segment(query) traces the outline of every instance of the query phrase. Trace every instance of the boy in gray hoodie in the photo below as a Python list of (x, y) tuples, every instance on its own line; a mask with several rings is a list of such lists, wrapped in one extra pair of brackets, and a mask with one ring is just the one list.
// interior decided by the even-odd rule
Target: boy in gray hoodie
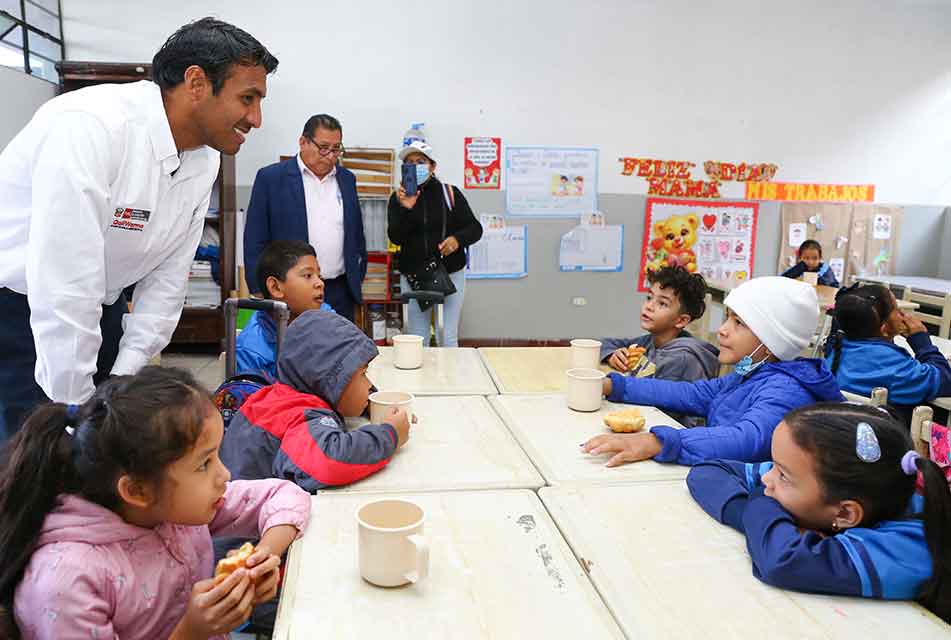
[(347, 432), (343, 417), (359, 417), (367, 406), (371, 385), (366, 376), (367, 365), (378, 353), (375, 344), (350, 321), (330, 311), (312, 310), (302, 314), (288, 327), (277, 364), (278, 382), (249, 396), (231, 420), (221, 446), (220, 457), (235, 479), (279, 478), (291, 480), (311, 493), (323, 488), (353, 483), (382, 469), (409, 437), (410, 424), (405, 410), (392, 409), (383, 424), (370, 424)]
[[(640, 326), (649, 333), (636, 338), (602, 338), (601, 360), (622, 374), (676, 381), (692, 381), (717, 377), (719, 368), (717, 347), (692, 336), (685, 328), (690, 322), (703, 316), (705, 309), (706, 284), (703, 277), (678, 266), (667, 266), (649, 274), (650, 291), (641, 309)], [(640, 359), (631, 358), (630, 347), (639, 347), (645, 351)]]

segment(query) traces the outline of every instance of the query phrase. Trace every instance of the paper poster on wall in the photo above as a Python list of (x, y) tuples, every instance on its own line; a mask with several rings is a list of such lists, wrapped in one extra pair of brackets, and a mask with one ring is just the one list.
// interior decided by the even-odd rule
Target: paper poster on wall
[(726, 202), (718, 203), (648, 198), (646, 204), (645, 229), (638, 285), (640, 291), (648, 291), (646, 280), (648, 273), (668, 265), (679, 265), (692, 272), (700, 272), (706, 279), (736, 283), (752, 278), (758, 205), (750, 202)]
[(597, 271), (620, 272), (623, 268), (623, 225), (578, 225), (561, 237), (559, 259), (559, 271)]
[(884, 214), (875, 214), (873, 222), (873, 239), (880, 240), (886, 240), (891, 237), (892, 219), (890, 215)]
[(486, 231), (478, 242), (470, 246), (466, 271), (466, 279), (513, 279), (525, 277), (527, 273), (527, 225), (507, 226), (489, 228), (485, 222), (504, 221), (501, 215), (482, 216), (483, 226)]
[(808, 229), (806, 223), (792, 223), (789, 225), (788, 244), (791, 247), (797, 248), (808, 238)]
[(505, 152), (507, 181), (506, 198), (506, 213), (511, 216), (574, 217), (597, 210), (598, 168), (598, 150), (587, 148), (535, 147), (507, 147)]
[(833, 258), (829, 260), (829, 267), (835, 276), (837, 281), (840, 283), (844, 282), (844, 258)]
[(469, 189), (488, 189), (499, 190), (501, 183), (501, 138), (487, 137), (465, 137), (464, 142), (464, 188)]

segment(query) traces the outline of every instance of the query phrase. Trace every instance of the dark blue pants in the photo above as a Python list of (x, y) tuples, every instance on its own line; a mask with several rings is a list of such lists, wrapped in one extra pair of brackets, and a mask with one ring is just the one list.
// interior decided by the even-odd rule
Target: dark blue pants
[(354, 318), (354, 306), (355, 302), (352, 296), (347, 279), (345, 274), (332, 279), (324, 280), (325, 288), (325, 302), (331, 306), (337, 314), (341, 315), (352, 321)]
[[(26, 296), (5, 288), (0, 288), (0, 351), (2, 355), (0, 367), (0, 442), (5, 441), (19, 429), (23, 419), (38, 405), (49, 400), (35, 380), (36, 352), (30, 322), (30, 310)], [(96, 384), (107, 378), (118, 354), (119, 343), (122, 333), (122, 317), (127, 308), (125, 297), (121, 296), (113, 305), (104, 305), (100, 325), (103, 341), (98, 355), (97, 370), (94, 380)]]

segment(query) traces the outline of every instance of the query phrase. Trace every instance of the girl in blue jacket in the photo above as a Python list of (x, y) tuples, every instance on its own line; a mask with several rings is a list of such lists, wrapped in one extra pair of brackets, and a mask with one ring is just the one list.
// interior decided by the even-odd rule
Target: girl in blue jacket
[(819, 313), (815, 288), (799, 281), (772, 275), (747, 281), (729, 293), (724, 302), (728, 312), (727, 319), (718, 331), (720, 364), (736, 364), (734, 372), (724, 377), (694, 382), (679, 382), (626, 377), (613, 373), (604, 381), (604, 393), (610, 401), (654, 406), (677, 414), (706, 417), (706, 427), (681, 429), (670, 426), (654, 426), (649, 433), (599, 435), (582, 444), (583, 451), (592, 454), (614, 454), (607, 464), (611, 466), (652, 458), (657, 461), (692, 465), (709, 459), (724, 458), (745, 461), (764, 461), (769, 459), (772, 432), (786, 413), (795, 408), (824, 400), (843, 400), (839, 387), (823, 362), (817, 359), (798, 358), (817, 328)]
[[(754, 464), (714, 461), (695, 466), (686, 478), (691, 495), (710, 516), (745, 534), (755, 576), (769, 585), (800, 591), (888, 599), (917, 600), (947, 622), (951, 622), (951, 521), (951, 491), (938, 465), (914, 452), (908, 430), (884, 409), (848, 403), (822, 403), (792, 411), (776, 429), (772, 443), (772, 463)], [(914, 493), (919, 472), (923, 480), (923, 496)]]
[[(827, 349), (826, 359), (841, 388), (867, 397), (875, 387), (887, 387), (889, 403), (897, 407), (903, 419), (907, 422), (914, 406), (941, 396), (951, 395), (951, 367), (946, 359), (932, 343), (926, 328), (916, 316), (900, 311), (894, 296), (888, 288), (880, 285), (862, 285), (841, 290), (837, 296), (835, 307), (835, 327)], [(903, 333), (916, 356), (912, 357), (906, 350), (893, 342), (894, 337)]]

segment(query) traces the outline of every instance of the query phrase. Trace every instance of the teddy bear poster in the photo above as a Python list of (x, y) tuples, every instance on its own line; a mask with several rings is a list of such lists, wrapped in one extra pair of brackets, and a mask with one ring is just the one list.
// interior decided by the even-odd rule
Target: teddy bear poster
[(725, 281), (737, 284), (752, 277), (758, 204), (754, 202), (726, 202), (718, 203), (658, 198), (648, 198), (646, 203), (644, 239), (641, 256), (641, 266), (638, 278), (638, 291), (648, 291), (647, 280), (649, 273), (662, 267), (679, 265), (691, 272), (701, 273), (707, 280)]

